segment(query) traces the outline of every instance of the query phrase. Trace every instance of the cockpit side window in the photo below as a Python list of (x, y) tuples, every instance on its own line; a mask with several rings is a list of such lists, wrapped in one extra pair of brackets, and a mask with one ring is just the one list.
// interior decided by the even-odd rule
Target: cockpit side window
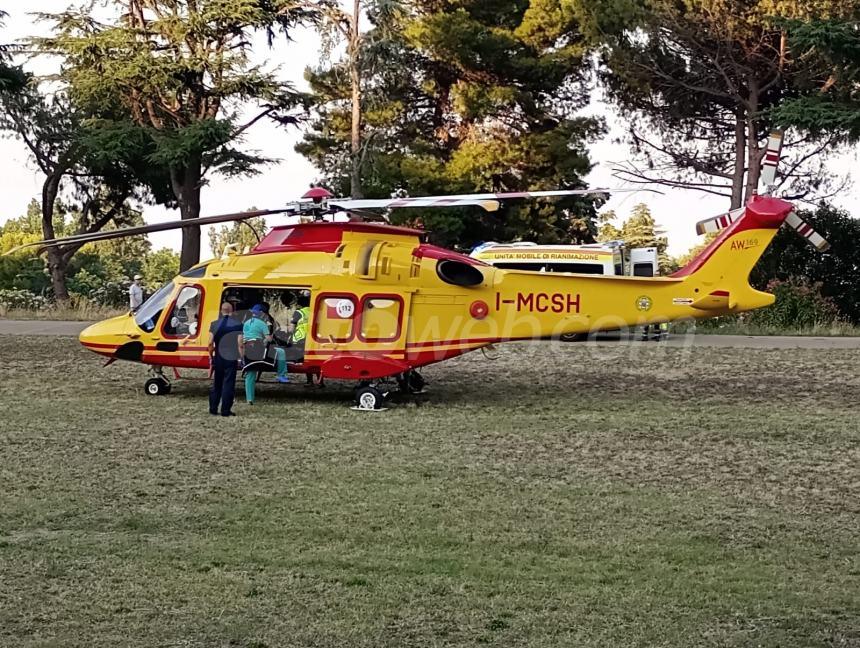
[(199, 332), (199, 322), (202, 300), (202, 290), (197, 286), (187, 285), (182, 287), (177, 296), (173, 306), (162, 328), (164, 335), (170, 337), (196, 337)]
[(135, 313), (134, 318), (137, 325), (146, 332), (150, 333), (154, 331), (162, 311), (167, 304), (174, 287), (174, 283), (171, 280), (151, 296), (140, 307)]

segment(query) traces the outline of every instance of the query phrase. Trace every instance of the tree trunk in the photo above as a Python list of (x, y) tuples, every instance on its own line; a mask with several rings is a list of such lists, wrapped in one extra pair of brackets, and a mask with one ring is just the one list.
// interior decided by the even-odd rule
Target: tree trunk
[(349, 60), (352, 96), (351, 135), (351, 159), (350, 192), (352, 198), (363, 198), (361, 183), (361, 81), (360, 58), (360, 33), (359, 29), (360, 9), (360, 0), (354, 0), (354, 4), (349, 43)]
[(759, 85), (757, 79), (752, 79), (749, 84), (749, 94), (747, 118), (747, 179), (744, 199), (748, 202), (757, 193), (761, 169), (761, 159), (758, 135), (758, 123)]
[(741, 108), (738, 108), (736, 114), (735, 143), (735, 155), (732, 182), (731, 209), (737, 209), (742, 206), (743, 202), (746, 148), (746, 125), (745, 116)]
[[(43, 238), (47, 240), (57, 238), (53, 222), (56, 201), (59, 191), (62, 174), (56, 172), (46, 176), (42, 190), (41, 219)], [(68, 267), (68, 261), (64, 258), (61, 250), (56, 247), (47, 248), (48, 269), (51, 277), (54, 299), (59, 302), (68, 301), (69, 295), (66, 283)]]
[[(171, 171), (171, 181), (174, 194), (179, 204), (181, 220), (187, 220), (197, 219), (200, 214), (200, 204), (202, 164), (199, 154), (190, 157), (187, 167)], [(201, 246), (201, 235), (199, 226), (182, 228), (182, 246), (180, 256), (180, 272), (184, 271), (199, 263)]]

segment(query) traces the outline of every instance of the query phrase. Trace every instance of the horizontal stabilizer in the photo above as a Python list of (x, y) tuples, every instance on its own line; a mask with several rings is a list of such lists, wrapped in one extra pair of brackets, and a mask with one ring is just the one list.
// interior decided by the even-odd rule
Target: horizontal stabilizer
[(696, 300), (691, 306), (700, 310), (728, 310), (730, 307), (729, 299), (730, 295), (729, 291), (718, 290), (713, 291), (709, 294)]

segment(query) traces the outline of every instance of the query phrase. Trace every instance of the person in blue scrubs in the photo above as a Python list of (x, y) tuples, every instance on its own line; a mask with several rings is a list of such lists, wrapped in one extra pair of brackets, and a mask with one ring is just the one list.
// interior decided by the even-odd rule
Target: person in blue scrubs
[[(244, 344), (250, 341), (259, 341), (266, 345), (272, 342), (272, 337), (269, 325), (264, 318), (265, 308), (260, 304), (255, 304), (250, 310), (251, 317), (244, 323), (240, 340), (240, 347), (244, 357)], [(288, 383), (286, 355), (282, 347), (273, 347), (278, 383)], [(245, 393), (248, 404), (253, 404), (255, 399), (255, 388), (260, 372), (256, 371), (248, 371), (245, 375)]]

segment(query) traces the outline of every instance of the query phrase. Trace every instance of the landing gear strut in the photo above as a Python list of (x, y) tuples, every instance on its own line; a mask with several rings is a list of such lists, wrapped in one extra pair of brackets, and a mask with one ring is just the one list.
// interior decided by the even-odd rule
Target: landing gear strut
[(401, 392), (416, 395), (424, 393), (426, 385), (426, 380), (415, 370), (410, 370), (397, 376), (397, 381), (400, 388)]
[(145, 382), (144, 390), (147, 395), (153, 396), (166, 395), (171, 392), (171, 383), (164, 374), (162, 367), (153, 366), (150, 370), (151, 377)]

